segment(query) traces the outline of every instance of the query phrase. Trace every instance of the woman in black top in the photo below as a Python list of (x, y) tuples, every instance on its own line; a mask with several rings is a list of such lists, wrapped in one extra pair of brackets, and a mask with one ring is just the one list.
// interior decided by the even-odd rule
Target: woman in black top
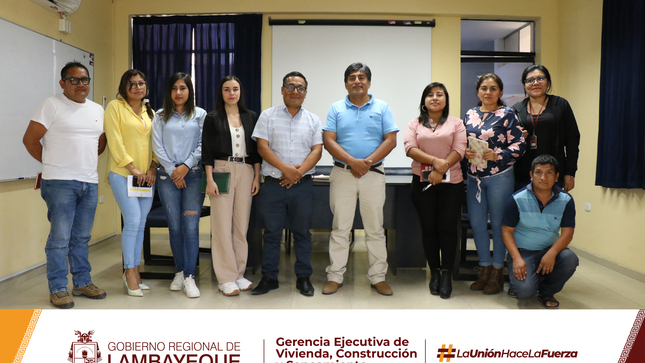
[(558, 184), (566, 191), (572, 190), (575, 185), (575, 175), (579, 151), (580, 135), (574, 114), (567, 100), (561, 97), (547, 94), (551, 89), (551, 77), (549, 72), (544, 66), (537, 64), (526, 68), (521, 76), (527, 98), (513, 106), (516, 113), (524, 130), (524, 136), (527, 143), (526, 152), (514, 165), (515, 170), (516, 190), (529, 184), (530, 180), (529, 174), (531, 163), (536, 156), (546, 154), (556, 157), (559, 165), (559, 179)]
[[(202, 145), (202, 163), (205, 167), (207, 180), (206, 193), (210, 198), (211, 208), (212, 255), (213, 265), (219, 284), (219, 289), (226, 296), (239, 295), (240, 291), (246, 291), (252, 288), (252, 283), (244, 277), (248, 253), (247, 234), (252, 198), (260, 190), (260, 168), (261, 158), (258, 153), (256, 142), (250, 139), (258, 118), (256, 114), (245, 107), (243, 90), (240, 80), (234, 76), (227, 76), (221, 80), (216, 101), (216, 109), (207, 115), (204, 123)], [(230, 177), (227, 193), (221, 193), (213, 178), (213, 172), (229, 173)]]

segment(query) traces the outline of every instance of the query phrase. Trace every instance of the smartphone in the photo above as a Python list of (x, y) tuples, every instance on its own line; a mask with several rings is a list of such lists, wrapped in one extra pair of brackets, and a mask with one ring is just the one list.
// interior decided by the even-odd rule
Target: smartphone
[[(432, 170), (423, 170), (422, 172), (422, 176), (421, 181), (424, 182), (428, 182), (429, 180), (429, 176)], [(449, 181), (449, 171), (451, 170), (448, 170), (443, 176), (442, 181)]]
[[(137, 176), (133, 176), (132, 181), (132, 187), (140, 187), (138, 183), (138, 178)], [(150, 187), (150, 186), (147, 181), (140, 186), (145, 187)]]

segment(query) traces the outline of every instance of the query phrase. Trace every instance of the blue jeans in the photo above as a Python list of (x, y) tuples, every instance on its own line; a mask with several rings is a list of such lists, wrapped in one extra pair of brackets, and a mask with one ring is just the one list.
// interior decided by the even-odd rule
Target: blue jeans
[(195, 274), (195, 268), (199, 253), (199, 222), (205, 194), (201, 193), (201, 186), (202, 170), (200, 165), (190, 169), (184, 178), (187, 187), (179, 189), (162, 167), (158, 170), (157, 179), (159, 196), (165, 210), (169, 228), (170, 245), (178, 273), (183, 270), (185, 278)]
[(112, 191), (121, 211), (123, 219), (123, 227), (121, 239), (122, 250), (123, 252), (124, 268), (128, 269), (140, 265), (144, 231), (147, 217), (152, 205), (154, 197), (128, 197), (127, 192), (127, 177), (122, 176), (111, 171), (108, 176)]
[[(472, 228), (480, 266), (486, 266), (503, 267), (506, 250), (502, 238), (502, 222), (504, 207), (514, 191), (514, 176), (512, 168), (499, 174), (481, 179), (481, 203), (476, 198), (478, 190), (477, 185), (477, 179), (468, 175), (467, 188), (467, 202), (470, 221)], [(493, 240), (493, 258), (491, 262), (490, 249), (490, 240), (487, 228), (489, 219), (491, 225)]]
[(294, 248), (296, 259), (294, 268), (297, 278), (310, 276), (313, 272), (311, 264), (312, 246), (310, 229), (313, 213), (313, 179), (309, 178), (294, 185), (289, 189), (282, 187), (277, 179), (266, 177), (260, 193), (260, 213), (265, 228), (263, 237), (264, 241), (263, 251), (262, 274), (269, 278), (278, 279), (282, 232), (288, 217), (288, 227), (294, 235)]
[(551, 273), (544, 275), (536, 272), (542, 258), (549, 248), (545, 248), (547, 249), (535, 251), (519, 249), (520, 254), (526, 265), (526, 278), (523, 280), (518, 280), (513, 273), (513, 261), (510, 254), (508, 258), (508, 265), (510, 285), (510, 289), (517, 294), (517, 299), (529, 299), (536, 293), (543, 295), (553, 295), (561, 291), (565, 283), (571, 278), (579, 263), (579, 259), (575, 253), (568, 249), (564, 249), (556, 256), (554, 268)]
[(41, 195), (47, 205), (48, 211), (47, 215), (51, 226), (45, 249), (47, 264), (47, 276), (50, 293), (67, 291), (68, 273), (71, 269), (74, 288), (80, 288), (92, 283), (90, 274), (91, 268), (88, 258), (88, 244), (90, 240), (98, 198), (98, 184), (82, 182), (73, 180), (41, 180)]

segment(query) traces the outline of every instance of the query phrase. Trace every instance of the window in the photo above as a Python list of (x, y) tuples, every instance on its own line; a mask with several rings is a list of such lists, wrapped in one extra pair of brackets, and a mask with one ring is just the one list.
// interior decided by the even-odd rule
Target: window
[(482, 75), (488, 73), (498, 74), (504, 83), (504, 95), (502, 99), (510, 106), (524, 98), (524, 91), (521, 81), (521, 74), (527, 66), (534, 64), (534, 22), (526, 22), (489, 20), (462, 20), (461, 34), (461, 117), (479, 102), (475, 88), (478, 78)]

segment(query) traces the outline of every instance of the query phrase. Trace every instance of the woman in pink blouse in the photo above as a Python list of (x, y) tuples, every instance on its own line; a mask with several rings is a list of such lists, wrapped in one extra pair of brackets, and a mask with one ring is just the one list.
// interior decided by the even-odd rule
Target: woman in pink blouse
[(442, 83), (433, 82), (424, 89), (420, 103), (420, 116), (410, 121), (406, 130), (404, 140), (406, 155), (413, 159), (412, 166), (413, 175), (411, 196), (419, 217), (422, 231), (422, 239), (427, 261), (431, 270), (430, 293), (445, 299), (450, 297), (452, 290), (452, 273), (458, 240), (458, 225), (463, 197), (463, 177), (459, 161), (463, 158), (466, 147), (466, 132), (462, 120), (449, 115), (449, 96), (446, 88)]

